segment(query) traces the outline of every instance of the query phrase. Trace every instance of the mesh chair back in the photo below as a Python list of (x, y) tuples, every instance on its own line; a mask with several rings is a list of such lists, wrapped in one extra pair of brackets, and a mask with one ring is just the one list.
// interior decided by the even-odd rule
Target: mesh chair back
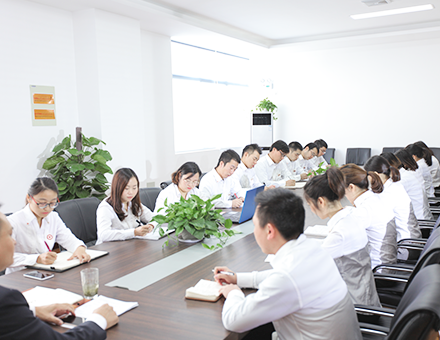
[(371, 154), (371, 148), (347, 148), (346, 157), (346, 164), (351, 163), (353, 163), (360, 166), (365, 164), (368, 159), (370, 158)]
[(390, 152), (388, 153), (393, 153), (393, 154), (398, 151), (404, 148), (400, 147), (383, 147), (382, 152), (383, 153)]
[(154, 211), (156, 200), (159, 194), (162, 189), (157, 187), (153, 187), (149, 188), (141, 188), (139, 191), (140, 199), (142, 204), (146, 206), (152, 211)]
[(330, 163), (331, 158), (336, 158), (334, 157), (335, 153), (335, 148), (327, 148), (326, 152), (323, 157), (324, 157), (324, 158), (327, 162), (329, 165)]

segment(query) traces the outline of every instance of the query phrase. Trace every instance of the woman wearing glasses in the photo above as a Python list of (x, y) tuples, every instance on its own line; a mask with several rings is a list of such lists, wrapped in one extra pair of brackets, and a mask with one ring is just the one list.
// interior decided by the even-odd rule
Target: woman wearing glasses
[(36, 179), (32, 184), (26, 197), (27, 205), (21, 210), (9, 216), (8, 219), (13, 228), (13, 232), (12, 236), (16, 243), (14, 257), (14, 263), (7, 269), (7, 273), (22, 269), (27, 265), (34, 265), (35, 263), (46, 264), (51, 264), (56, 260), (57, 256), (52, 250), (56, 242), (69, 251), (73, 253), (70, 259), (77, 258), (82, 262), (86, 262), (90, 261), (90, 256), (85, 252), (86, 248), (83, 242), (76, 238), (53, 209), (58, 205), (58, 189), (56, 184), (51, 178), (45, 177), (41, 177)]

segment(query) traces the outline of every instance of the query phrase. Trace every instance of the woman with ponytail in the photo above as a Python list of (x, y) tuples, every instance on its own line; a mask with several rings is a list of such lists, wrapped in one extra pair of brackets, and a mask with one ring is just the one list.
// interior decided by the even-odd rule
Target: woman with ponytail
[(338, 168), (332, 167), (327, 170), (325, 174), (316, 176), (310, 179), (304, 188), (304, 196), (311, 208), (312, 212), (322, 219), (329, 218), (328, 225), (331, 229), (322, 246), (333, 258), (343, 279), (346, 283), (353, 303), (380, 306), (380, 302), (376, 290), (373, 275), (371, 269), (371, 260), (367, 249), (368, 245), (368, 238), (366, 232), (367, 224), (366, 219), (356, 212), (356, 208), (350, 207), (343, 208), (340, 200), (345, 196), (346, 188), (344, 176)]
[(373, 156), (368, 160), (364, 166), (365, 170), (369, 172), (376, 172), (379, 176), (384, 186), (384, 190), (380, 195), (383, 202), (393, 209), (394, 213), (397, 233), (397, 241), (404, 238), (417, 238), (421, 237), (421, 233), (419, 229), (417, 220), (415, 216), (411, 200), (402, 184), (400, 182), (400, 174), (398, 169), (390, 165), (386, 159), (380, 156)]
[[(371, 260), (371, 269), (382, 264), (393, 264), (397, 262), (397, 244), (396, 240), (397, 236), (394, 214), (391, 208), (383, 204), (378, 194), (383, 191), (383, 185), (379, 176), (374, 172), (368, 172), (354, 164), (348, 164), (340, 167), (345, 179), (345, 195), (350, 202), (357, 208), (355, 211), (367, 221), (366, 231), (369, 243), (369, 252)], [(370, 184), (371, 190), (368, 189)]]
[(428, 166), (428, 169), (431, 175), (433, 183), (433, 187), (435, 188), (440, 187), (440, 166), (439, 161), (434, 155), (434, 154), (430, 148), (422, 141), (419, 141), (414, 143), (416, 145), (420, 147), (424, 150), (426, 154), (424, 158)]
[[(428, 168), (430, 163), (432, 165), (431, 157), (427, 157), (426, 152), (422, 148), (415, 144), (410, 144), (405, 148), (410, 154), (417, 163), (418, 167), (417, 172), (420, 172), (423, 178), (424, 182), (425, 189), (428, 197), (434, 197), (434, 189), (431, 175)], [(428, 160), (429, 164), (428, 163), (426, 160)]]
[(420, 173), (416, 172), (418, 165), (411, 155), (404, 149), (397, 151), (394, 156), (399, 160), (399, 164), (398, 168), (401, 176), (401, 182), (409, 196), (411, 200), (416, 218), (419, 219), (424, 219), (429, 220), (434, 218), (430, 210), (429, 205), (428, 198), (425, 190), (423, 177)]

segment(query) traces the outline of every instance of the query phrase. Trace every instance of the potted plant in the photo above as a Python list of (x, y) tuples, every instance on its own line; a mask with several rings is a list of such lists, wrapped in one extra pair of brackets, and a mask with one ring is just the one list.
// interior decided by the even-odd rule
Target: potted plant
[(99, 144), (106, 144), (101, 140), (94, 137), (87, 138), (81, 134), (81, 142), (76, 143), (77, 148), (73, 147), (71, 136), (66, 137), (52, 149), (53, 154), (43, 163), (43, 169), (47, 170), (58, 186), (61, 201), (64, 201), (77, 198), (84, 198), (92, 196), (96, 197), (102, 200), (106, 197), (105, 192), (110, 186), (104, 174), (107, 173), (113, 174), (112, 170), (106, 163), (112, 159), (109, 152), (99, 147)]
[(323, 166), (324, 164), (324, 162), (319, 163), (318, 168), (317, 170), (312, 170), (307, 174), (308, 176), (313, 175), (320, 175), (325, 173), (329, 167), (338, 167), (338, 165), (334, 159), (333, 157), (332, 159), (331, 157), (329, 166)]
[[(214, 209), (213, 201), (221, 197), (220, 194), (205, 201), (200, 198), (196, 195), (192, 195), (186, 201), (182, 196), (179, 202), (168, 204), (165, 199), (165, 206), (158, 211), (164, 210), (164, 215), (159, 214), (154, 216), (152, 220), (158, 223), (159, 232), (161, 236), (165, 235), (164, 229), (175, 230), (175, 237), (168, 235), (168, 239), (163, 246), (168, 246), (170, 240), (175, 240), (178, 244), (179, 240), (184, 240), (191, 238), (196, 241), (203, 241), (204, 238), (210, 238), (212, 236), (218, 239), (220, 243), (210, 246), (203, 242), (203, 247), (212, 250), (218, 248), (222, 248), (230, 236), (240, 233), (230, 229), (232, 225), (232, 220), (224, 218), (221, 214), (219, 209)], [(224, 230), (219, 230), (219, 226), (224, 226)]]
[(260, 101), (260, 103), (256, 106), (256, 110), (260, 111), (261, 112), (271, 112), (273, 117), (273, 119), (274, 121), (278, 119), (275, 115), (276, 110), (278, 109), (276, 105), (267, 98), (263, 99), (265, 100)]

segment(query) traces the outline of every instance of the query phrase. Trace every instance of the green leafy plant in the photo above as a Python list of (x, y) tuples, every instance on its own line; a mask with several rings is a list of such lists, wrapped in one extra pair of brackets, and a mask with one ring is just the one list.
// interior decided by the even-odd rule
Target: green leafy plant
[(64, 201), (77, 198), (84, 198), (92, 196), (102, 199), (106, 198), (105, 191), (109, 188), (109, 184), (104, 174), (107, 173), (113, 174), (112, 170), (107, 164), (112, 158), (109, 152), (99, 147), (99, 144), (106, 144), (101, 140), (94, 137), (87, 138), (82, 134), (82, 141), (81, 150), (77, 150), (73, 145), (71, 135), (69, 135), (53, 148), (53, 155), (46, 160), (43, 165), (43, 169), (47, 170), (58, 186), (61, 201)]
[[(308, 176), (315, 175), (319, 175), (323, 174), (327, 171), (328, 167), (324, 166), (324, 162), (322, 162), (318, 165), (318, 169), (316, 170), (312, 170), (307, 174)], [(331, 158), (330, 163), (330, 167), (338, 167), (338, 165), (334, 159), (335, 158)]]
[(264, 111), (271, 112), (273, 116), (273, 120), (277, 120), (278, 118), (274, 116), (277, 109), (278, 109), (276, 105), (267, 98), (263, 99), (265, 100), (260, 101), (260, 103), (256, 106), (256, 110), (260, 111)]
[[(218, 239), (220, 243), (210, 246), (204, 243), (202, 245), (206, 248), (212, 250), (223, 247), (229, 237), (241, 233), (230, 229), (232, 225), (232, 220), (224, 218), (221, 214), (219, 209), (214, 209), (214, 205), (213, 201), (221, 197), (220, 194), (205, 201), (195, 195), (190, 196), (186, 201), (182, 196), (180, 201), (170, 204), (165, 199), (165, 207), (160, 208), (158, 212), (164, 209), (165, 215), (158, 214), (151, 220), (158, 223), (159, 232), (161, 236), (165, 235), (163, 224), (168, 224), (168, 230), (175, 230), (175, 237), (168, 235), (168, 239), (163, 245), (168, 247), (170, 239), (178, 242), (178, 235), (185, 230), (197, 239), (210, 238), (212, 236)], [(220, 231), (218, 226), (224, 226), (224, 230)]]

